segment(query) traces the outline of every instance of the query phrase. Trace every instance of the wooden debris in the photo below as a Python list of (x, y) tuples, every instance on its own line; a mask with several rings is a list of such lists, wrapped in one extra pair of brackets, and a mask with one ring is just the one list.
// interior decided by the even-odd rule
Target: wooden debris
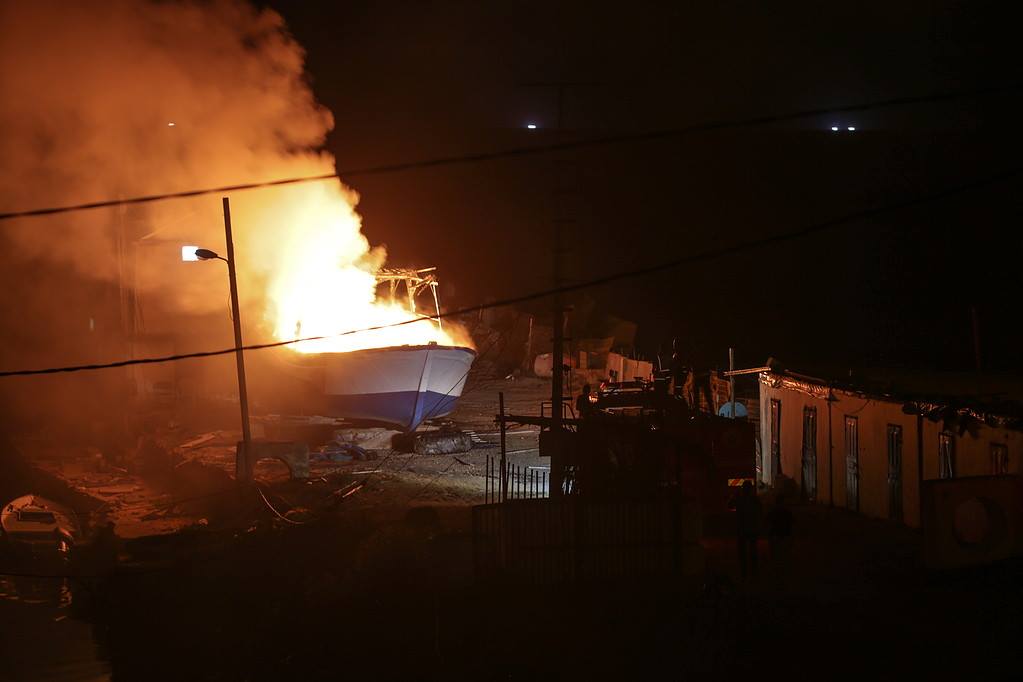
[(216, 439), (218, 435), (217, 431), (210, 433), (204, 434), (192, 440), (182, 444), (179, 447), (183, 449), (190, 449), (195, 448), (212, 441)]

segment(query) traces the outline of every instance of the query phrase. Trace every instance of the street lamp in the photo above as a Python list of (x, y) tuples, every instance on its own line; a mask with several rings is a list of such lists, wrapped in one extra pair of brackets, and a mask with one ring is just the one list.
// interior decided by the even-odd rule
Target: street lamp
[(210, 250), (202, 248), (195, 248), (194, 253), (196, 259), (202, 261), (216, 259), (223, 260), (231, 266), (230, 261), (221, 257), (216, 253)]
[(251, 440), (246, 380), (243, 351), (238, 293), (229, 203), (228, 197), (223, 197), (223, 203), (227, 254), (227, 258), (223, 258), (213, 251), (193, 246), (182, 247), (182, 260), (203, 261), (217, 259), (224, 261), (228, 267), (233, 323), (243, 440), (242, 450), (237, 453), (236, 462), (236, 479), (248, 478), (249, 472), (248, 462)]

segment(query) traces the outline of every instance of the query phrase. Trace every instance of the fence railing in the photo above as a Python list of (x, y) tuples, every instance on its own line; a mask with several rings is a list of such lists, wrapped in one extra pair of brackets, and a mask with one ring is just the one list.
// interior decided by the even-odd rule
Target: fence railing
[(548, 467), (506, 464), (502, 473), (499, 457), (488, 456), (485, 465), (485, 504), (496, 503), (507, 500), (548, 498), (550, 494), (549, 485), (550, 479)]

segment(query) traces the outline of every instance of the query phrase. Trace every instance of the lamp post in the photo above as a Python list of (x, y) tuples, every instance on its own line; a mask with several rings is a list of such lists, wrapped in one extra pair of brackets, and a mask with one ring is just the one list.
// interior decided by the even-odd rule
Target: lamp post
[[(224, 197), (223, 202), (227, 258), (220, 257), (216, 252), (202, 248), (184, 247), (182, 251), (182, 258), (188, 260), (207, 260), (218, 259), (224, 261), (228, 267), (236, 359), (243, 441), (242, 448), (237, 454), (236, 465), (236, 478), (245, 480), (249, 478), (248, 457), (251, 441), (246, 379), (244, 362), (239, 303), (229, 201), (228, 197)], [(193, 258), (187, 257), (187, 250), (192, 250)]]

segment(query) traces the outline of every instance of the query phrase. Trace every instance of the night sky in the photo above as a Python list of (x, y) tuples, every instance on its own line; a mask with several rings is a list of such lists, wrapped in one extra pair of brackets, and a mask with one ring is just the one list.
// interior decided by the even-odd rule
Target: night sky
[[(998, 3), (786, 3), (783, 7), (736, 3), (634, 3), (602, 7), (589, 3), (274, 3), (306, 50), (315, 95), (334, 112), (336, 126), (327, 144), (342, 169), (642, 131), (933, 93), (1014, 85), (1011, 22)], [(392, 263), (440, 266), (448, 307), (549, 287), (553, 217), (561, 209), (575, 222), (566, 228), (569, 279), (579, 280), (804, 227), (855, 211), (926, 195), (984, 178), (1019, 165), (1019, 89), (1013, 93), (867, 111), (554, 155), (347, 179), (360, 194), (364, 228), (372, 243), (387, 243)], [(795, 366), (905, 364), (953, 368), (973, 366), (971, 307), (977, 310), (985, 368), (1019, 369), (1013, 303), (1020, 284), (1019, 180), (925, 206), (890, 213), (807, 239), (590, 291), (604, 311), (640, 322), (640, 349), (651, 355), (677, 334), (706, 362), (723, 364), (729, 344), (737, 346), (740, 364), (758, 364), (771, 354)], [(556, 132), (556, 91), (532, 83), (574, 82), (565, 92), (562, 133)], [(567, 178), (569, 192), (554, 197), (558, 177)]]

